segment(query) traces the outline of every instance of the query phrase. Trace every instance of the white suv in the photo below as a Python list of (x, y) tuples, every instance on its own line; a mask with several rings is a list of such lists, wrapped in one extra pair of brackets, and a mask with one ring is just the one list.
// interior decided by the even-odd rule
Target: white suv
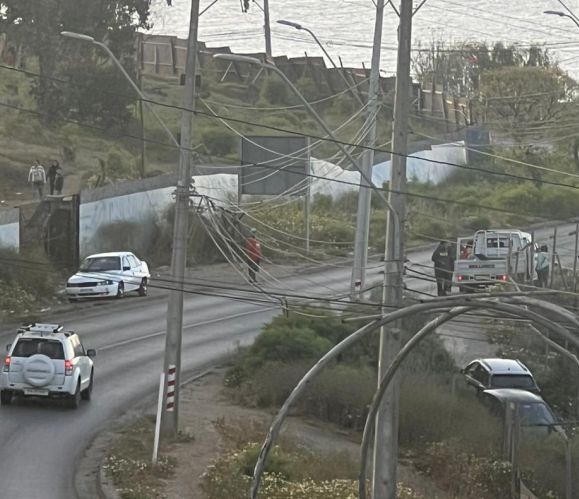
[(50, 324), (33, 324), (18, 330), (18, 334), (13, 344), (7, 346), (7, 354), (0, 377), (0, 404), (10, 405), (14, 395), (50, 397), (63, 397), (70, 408), (78, 408), (82, 399), (90, 400), (93, 386), (94, 368), (92, 359), (96, 354), (95, 350), (85, 350), (77, 334), (73, 332), (64, 332), (62, 326)]

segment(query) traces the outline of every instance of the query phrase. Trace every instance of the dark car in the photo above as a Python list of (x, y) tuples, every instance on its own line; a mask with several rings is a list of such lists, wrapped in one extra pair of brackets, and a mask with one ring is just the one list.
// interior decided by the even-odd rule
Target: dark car
[(478, 393), (482, 392), (489, 389), (518, 389), (527, 391), (539, 395), (540, 391), (532, 374), (526, 366), (518, 360), (506, 359), (478, 359), (470, 363), (463, 371), (468, 384), (476, 389)]
[(504, 424), (507, 411), (507, 404), (514, 404), (518, 412), (521, 427), (525, 432), (545, 436), (553, 432), (565, 434), (558, 422), (552, 411), (542, 398), (534, 394), (524, 390), (514, 389), (493, 389), (482, 392), (481, 400), (493, 416), (500, 417)]

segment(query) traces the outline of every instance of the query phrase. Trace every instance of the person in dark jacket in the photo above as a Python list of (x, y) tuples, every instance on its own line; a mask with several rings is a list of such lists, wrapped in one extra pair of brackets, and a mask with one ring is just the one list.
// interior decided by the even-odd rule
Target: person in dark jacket
[(54, 182), (54, 189), (55, 193), (59, 196), (62, 195), (62, 191), (64, 186), (64, 178), (62, 174), (62, 170), (59, 166), (56, 171), (56, 174)]
[(452, 247), (442, 240), (432, 256), (432, 260), (434, 264), (434, 268), (437, 285), (437, 296), (446, 296), (448, 292), (450, 292), (452, 285), (452, 277), (454, 269), (454, 260), (452, 253)]
[(57, 175), (57, 171), (60, 167), (58, 161), (53, 161), (48, 171), (49, 190), (50, 194), (50, 195), (54, 195), (55, 187), (55, 180)]

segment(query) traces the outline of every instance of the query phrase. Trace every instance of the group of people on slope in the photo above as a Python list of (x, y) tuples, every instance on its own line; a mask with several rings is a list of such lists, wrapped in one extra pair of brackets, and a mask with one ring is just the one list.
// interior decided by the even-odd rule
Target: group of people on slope
[(34, 193), (38, 195), (40, 200), (44, 199), (44, 193), (45, 187), (48, 181), (50, 195), (61, 195), (64, 187), (64, 179), (61, 168), (58, 161), (54, 161), (46, 174), (44, 167), (40, 163), (37, 158), (34, 164), (30, 169), (28, 176), (28, 181), (32, 186)]
[[(441, 241), (431, 257), (434, 264), (434, 268), (437, 285), (437, 296), (446, 296), (451, 290), (454, 270), (456, 250), (453, 245), (445, 241)], [(537, 273), (537, 279), (536, 286), (546, 288), (548, 284), (550, 269), (550, 259), (547, 245), (542, 245), (536, 257), (535, 264), (535, 269)], [(473, 249), (471, 245), (466, 245), (460, 255), (460, 260), (476, 258), (473, 254)]]

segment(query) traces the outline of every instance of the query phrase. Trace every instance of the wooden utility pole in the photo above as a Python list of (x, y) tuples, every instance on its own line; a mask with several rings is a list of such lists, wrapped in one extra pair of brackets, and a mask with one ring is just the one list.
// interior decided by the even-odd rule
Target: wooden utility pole
[[(404, 231), (406, 211), (406, 164), (408, 148), (409, 118), (411, 102), (411, 87), (412, 83), (410, 75), (413, 0), (401, 0), (400, 13), (399, 38), (393, 132), (389, 201), (398, 217), (400, 224), (400, 231), (396, 234), (392, 217), (388, 217), (386, 234), (385, 275), (383, 302), (388, 307), (402, 307), (404, 244)], [(395, 499), (397, 486), (398, 424), (399, 398), (399, 382), (395, 381), (387, 391), (383, 400), (377, 418), (374, 457), (373, 492), (375, 499)], [(387, 325), (381, 329), (380, 341), (379, 380), (382, 380), (390, 365), (397, 355), (401, 347), (399, 325)], [(394, 255), (399, 256), (394, 262)]]

